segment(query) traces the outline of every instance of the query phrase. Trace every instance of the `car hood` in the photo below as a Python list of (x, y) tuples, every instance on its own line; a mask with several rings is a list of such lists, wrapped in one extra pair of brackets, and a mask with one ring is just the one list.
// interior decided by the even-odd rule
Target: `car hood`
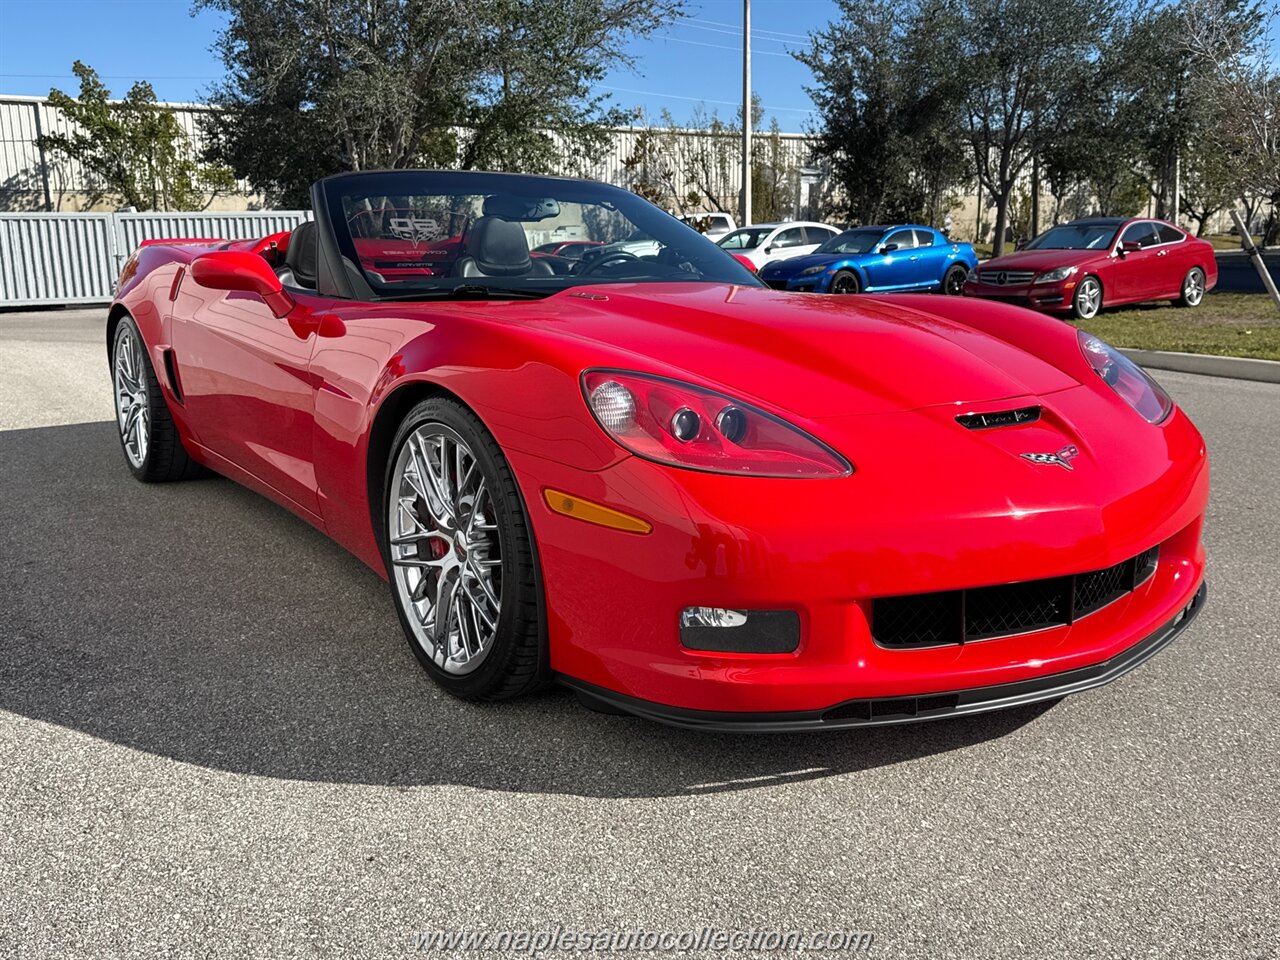
[(808, 254), (775, 261), (767, 265), (761, 272), (761, 276), (795, 276), (808, 267), (817, 266), (824, 266), (842, 260), (856, 259), (857, 255), (829, 254)]
[(973, 402), (1045, 394), (1075, 386), (1078, 381), (1052, 365), (997, 338), (964, 325), (897, 304), (844, 297), (818, 297), (721, 284), (613, 284), (572, 289), (533, 304), (520, 304), (522, 319), (547, 324), (561, 334), (607, 346), (597, 365), (614, 365), (700, 381), (740, 397), (810, 418), (895, 412), (939, 404)]
[(981, 264), (981, 270), (995, 269), (1046, 271), (1063, 266), (1081, 265), (1099, 259), (1106, 259), (1110, 254), (1110, 247), (1099, 250), (1074, 250), (1068, 249), (1028, 250), (1020, 251), (989, 260)]

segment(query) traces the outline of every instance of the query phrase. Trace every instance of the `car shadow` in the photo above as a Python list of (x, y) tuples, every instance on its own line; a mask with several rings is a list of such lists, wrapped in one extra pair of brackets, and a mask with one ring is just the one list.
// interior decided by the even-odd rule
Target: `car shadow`
[(611, 797), (646, 797), (730, 791), (849, 773), (969, 746), (1011, 734), (1049, 708), (1041, 706), (929, 724), (828, 733), (760, 736), (708, 734), (590, 712), (560, 688), (503, 704), (465, 704), (440, 691), (420, 669), (405, 646), (383, 581), (323, 535), (268, 501), (221, 478), (167, 485), (139, 485), (125, 468), (111, 422), (0, 432), (0, 523), (7, 535), (0, 561), (0, 708), (142, 751), (214, 769), (276, 778), (389, 785), (458, 784), (488, 789)]

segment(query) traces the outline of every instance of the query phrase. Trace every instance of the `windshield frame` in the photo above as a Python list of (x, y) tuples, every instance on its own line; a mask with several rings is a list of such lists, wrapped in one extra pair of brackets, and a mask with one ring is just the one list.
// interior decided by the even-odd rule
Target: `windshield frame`
[[(535, 291), (549, 296), (581, 286), (618, 283), (725, 283), (748, 287), (763, 287), (764, 283), (709, 239), (638, 195), (611, 185), (587, 180), (532, 175), (467, 171), (391, 170), (339, 174), (316, 182), (311, 191), (321, 242), (318, 293), (349, 299), (375, 301), (380, 299), (413, 300), (413, 293), (421, 293), (423, 300), (438, 300), (454, 287), (486, 286), (496, 298), (506, 289), (522, 298)], [(450, 275), (424, 278), (423, 284), (388, 283), (370, 275), (362, 263), (348, 226), (343, 199), (362, 196), (488, 196), (496, 194), (535, 198), (555, 197), (559, 202), (595, 205), (618, 212), (631, 226), (629, 234), (639, 231), (653, 237), (683, 259), (674, 264), (662, 263), (662, 275), (568, 275), (456, 277)], [(679, 264), (691, 264), (702, 273), (687, 273)]]

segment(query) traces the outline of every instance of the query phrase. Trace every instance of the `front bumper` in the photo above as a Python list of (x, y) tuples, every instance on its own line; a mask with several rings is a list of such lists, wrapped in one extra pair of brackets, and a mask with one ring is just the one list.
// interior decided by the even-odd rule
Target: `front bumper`
[(1143, 664), (1173, 642), (1191, 623), (1203, 608), (1207, 590), (1203, 582), (1189, 604), (1149, 635), (1112, 658), (1090, 666), (1018, 682), (910, 697), (849, 700), (825, 710), (785, 712), (721, 712), (678, 708), (631, 697), (569, 677), (559, 676), (558, 681), (588, 698), (629, 714), (670, 725), (714, 732), (787, 732), (844, 729), (854, 727), (894, 725), (982, 713), (1024, 706), (1100, 687)]
[[(1041, 399), (1055, 411), (1031, 425), (972, 433), (957, 429), (952, 405), (903, 413), (853, 416), (800, 424), (853, 458), (855, 473), (839, 480), (798, 480), (719, 476), (669, 468), (633, 457), (589, 473), (538, 457), (514, 454), (510, 458), (529, 509), (543, 575), (551, 671), (587, 692), (603, 690), (659, 711), (820, 716), (847, 703), (933, 697), (1041, 680), (1114, 661), (1191, 605), (1205, 575), (1201, 529), (1209, 487), (1203, 440), (1180, 409), (1159, 429), (1117, 418), (1115, 399), (1081, 386)], [(886, 648), (871, 637), (876, 599), (1060, 577), (1108, 568), (1159, 544), (1156, 572), (1133, 592), (1072, 623), (1018, 634), (918, 649)], [(732, 653), (686, 648), (678, 635), (681, 610), (696, 606), (796, 612), (800, 623), (800, 645), (788, 653)], [(644, 535), (599, 527), (546, 509), (542, 492), (550, 487), (641, 518), (653, 528)], [(1073, 471), (1030, 463), (1021, 452), (1058, 449), (1069, 440), (1081, 450)], [(1070, 423), (1099, 425), (1083, 433)]]
[(831, 280), (836, 270), (816, 274), (785, 277), (769, 277), (762, 275), (761, 279), (772, 289), (789, 292), (805, 292), (824, 293), (828, 292)]
[(1076, 280), (1074, 276), (1068, 280), (1049, 283), (1013, 285), (1000, 285), (971, 280), (966, 281), (963, 292), (967, 296), (999, 301), (1051, 313), (1070, 313)]

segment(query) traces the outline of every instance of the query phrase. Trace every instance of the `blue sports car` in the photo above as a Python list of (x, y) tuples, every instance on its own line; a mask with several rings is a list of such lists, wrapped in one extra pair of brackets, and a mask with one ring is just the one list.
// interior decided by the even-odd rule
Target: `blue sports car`
[(961, 295), (968, 272), (977, 267), (978, 257), (969, 243), (954, 243), (938, 230), (918, 225), (860, 227), (848, 230), (823, 243), (814, 253), (769, 263), (760, 270), (760, 278), (771, 287), (782, 290), (827, 293), (894, 292), (940, 290), (951, 295)]

